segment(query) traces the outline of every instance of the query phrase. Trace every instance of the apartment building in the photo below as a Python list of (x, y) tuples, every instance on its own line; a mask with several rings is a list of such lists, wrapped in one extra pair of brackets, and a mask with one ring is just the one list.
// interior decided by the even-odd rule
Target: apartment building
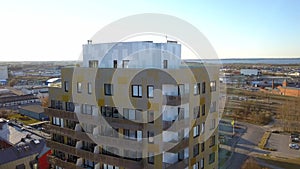
[(52, 150), (53, 154), (48, 157), (50, 163), (55, 169), (68, 168), (118, 169), (135, 169), (142, 168), (157, 169), (180, 168), (195, 169), (218, 168), (218, 131), (217, 127), (218, 121), (218, 68), (201, 66), (189, 66), (184, 64), (181, 59), (181, 45), (174, 41), (165, 43), (154, 43), (150, 41), (91, 44), (90, 40), (88, 44), (83, 45), (83, 67), (65, 68), (61, 70), (62, 75), (61, 79), (62, 83), (61, 88), (49, 88), (49, 107), (45, 109), (45, 114), (50, 117), (50, 123), (47, 127), (51, 134), (51, 139), (47, 140), (47, 144)]

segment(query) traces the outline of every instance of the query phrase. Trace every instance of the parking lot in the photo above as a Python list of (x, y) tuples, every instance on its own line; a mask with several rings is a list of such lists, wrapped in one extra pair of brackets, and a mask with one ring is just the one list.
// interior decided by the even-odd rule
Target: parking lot
[(268, 141), (267, 146), (268, 147), (277, 149), (278, 150), (271, 153), (272, 154), (277, 156), (286, 157), (299, 158), (300, 156), (300, 150), (290, 149), (289, 147), (289, 143), (291, 143), (290, 138), (290, 134), (282, 134), (272, 133)]

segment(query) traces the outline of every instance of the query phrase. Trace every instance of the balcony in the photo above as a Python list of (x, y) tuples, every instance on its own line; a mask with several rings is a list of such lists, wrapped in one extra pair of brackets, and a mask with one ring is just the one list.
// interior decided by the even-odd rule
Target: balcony
[(184, 148), (188, 147), (189, 143), (189, 139), (183, 139), (179, 142), (174, 143), (172, 142), (164, 142), (163, 145), (163, 150), (166, 151), (173, 153), (179, 152), (181, 150), (186, 149)]
[(57, 126), (48, 124), (47, 123), (46, 128), (50, 133), (55, 133), (69, 137), (79, 140), (88, 141), (88, 142), (92, 142), (92, 140), (88, 134), (84, 132), (80, 131), (76, 131), (68, 128), (64, 128)]
[(171, 121), (163, 120), (162, 122), (163, 126), (163, 130), (174, 131), (179, 131), (180, 129), (189, 127), (190, 123), (190, 118), (186, 117), (188, 118), (186, 118), (179, 120)]
[(48, 116), (53, 116), (66, 119), (75, 121), (79, 121), (78, 120), (76, 113), (63, 110), (56, 109), (52, 108), (44, 108), (44, 113)]
[(163, 165), (163, 169), (169, 169), (180, 168), (184, 168), (188, 167), (188, 162), (189, 164), (188, 159), (189, 158), (182, 160), (172, 164), (168, 163), (165, 163), (164, 161)]
[[(82, 158), (97, 162), (100, 162), (112, 165), (114, 165), (126, 168), (142, 168), (142, 161), (135, 161), (122, 158), (115, 157), (108, 155), (94, 153), (84, 150), (73, 147), (60, 143), (55, 142), (51, 140), (47, 140), (47, 146), (48, 146), (52, 149), (56, 149), (66, 153), (74, 155), (80, 158)], [(80, 167), (75, 165), (75, 164), (64, 161), (52, 156), (48, 156), (52, 159), (49, 159), (50, 163), (54, 164), (54, 162), (59, 162), (55, 164), (60, 164), (66, 166), (63, 168), (76, 168)], [(73, 167), (69, 167), (71, 163)]]
[(183, 104), (188, 103), (188, 95), (163, 95), (163, 105), (176, 106), (182, 105)]
[(77, 165), (71, 162), (65, 161), (67, 160), (62, 160), (54, 156), (50, 155), (47, 156), (47, 157), (50, 164), (56, 165), (61, 167), (64, 168), (70, 168), (79, 169), (83, 169), (83, 168), (79, 166), (75, 166)]

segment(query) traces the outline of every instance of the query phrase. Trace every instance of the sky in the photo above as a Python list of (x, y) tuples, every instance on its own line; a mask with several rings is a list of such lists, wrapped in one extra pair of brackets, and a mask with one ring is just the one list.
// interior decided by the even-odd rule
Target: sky
[(194, 0), (189, 1), (171, 0), (153, 0), (149, 1), (137, 0), (91, 0), (87, 1), (79, 0), (0, 0), (0, 61), (39, 61), (78, 60), (83, 46), (94, 34), (106, 25), (126, 16), (144, 13), (158, 13), (171, 15), (187, 21), (203, 33), (212, 45), (220, 58), (236, 58), (269, 57), (273, 58), (282, 57), (300, 57), (300, 1), (296, 0), (253, 0), (249, 1), (239, 0)]

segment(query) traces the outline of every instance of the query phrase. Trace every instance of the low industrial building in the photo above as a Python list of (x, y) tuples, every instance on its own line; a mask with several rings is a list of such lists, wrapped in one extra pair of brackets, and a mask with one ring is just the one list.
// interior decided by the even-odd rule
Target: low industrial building
[(48, 116), (44, 114), (44, 110), (42, 106), (40, 105), (30, 105), (26, 106), (23, 106), (19, 108), (19, 113), (26, 116), (42, 121), (47, 120), (49, 120), (49, 117)]

